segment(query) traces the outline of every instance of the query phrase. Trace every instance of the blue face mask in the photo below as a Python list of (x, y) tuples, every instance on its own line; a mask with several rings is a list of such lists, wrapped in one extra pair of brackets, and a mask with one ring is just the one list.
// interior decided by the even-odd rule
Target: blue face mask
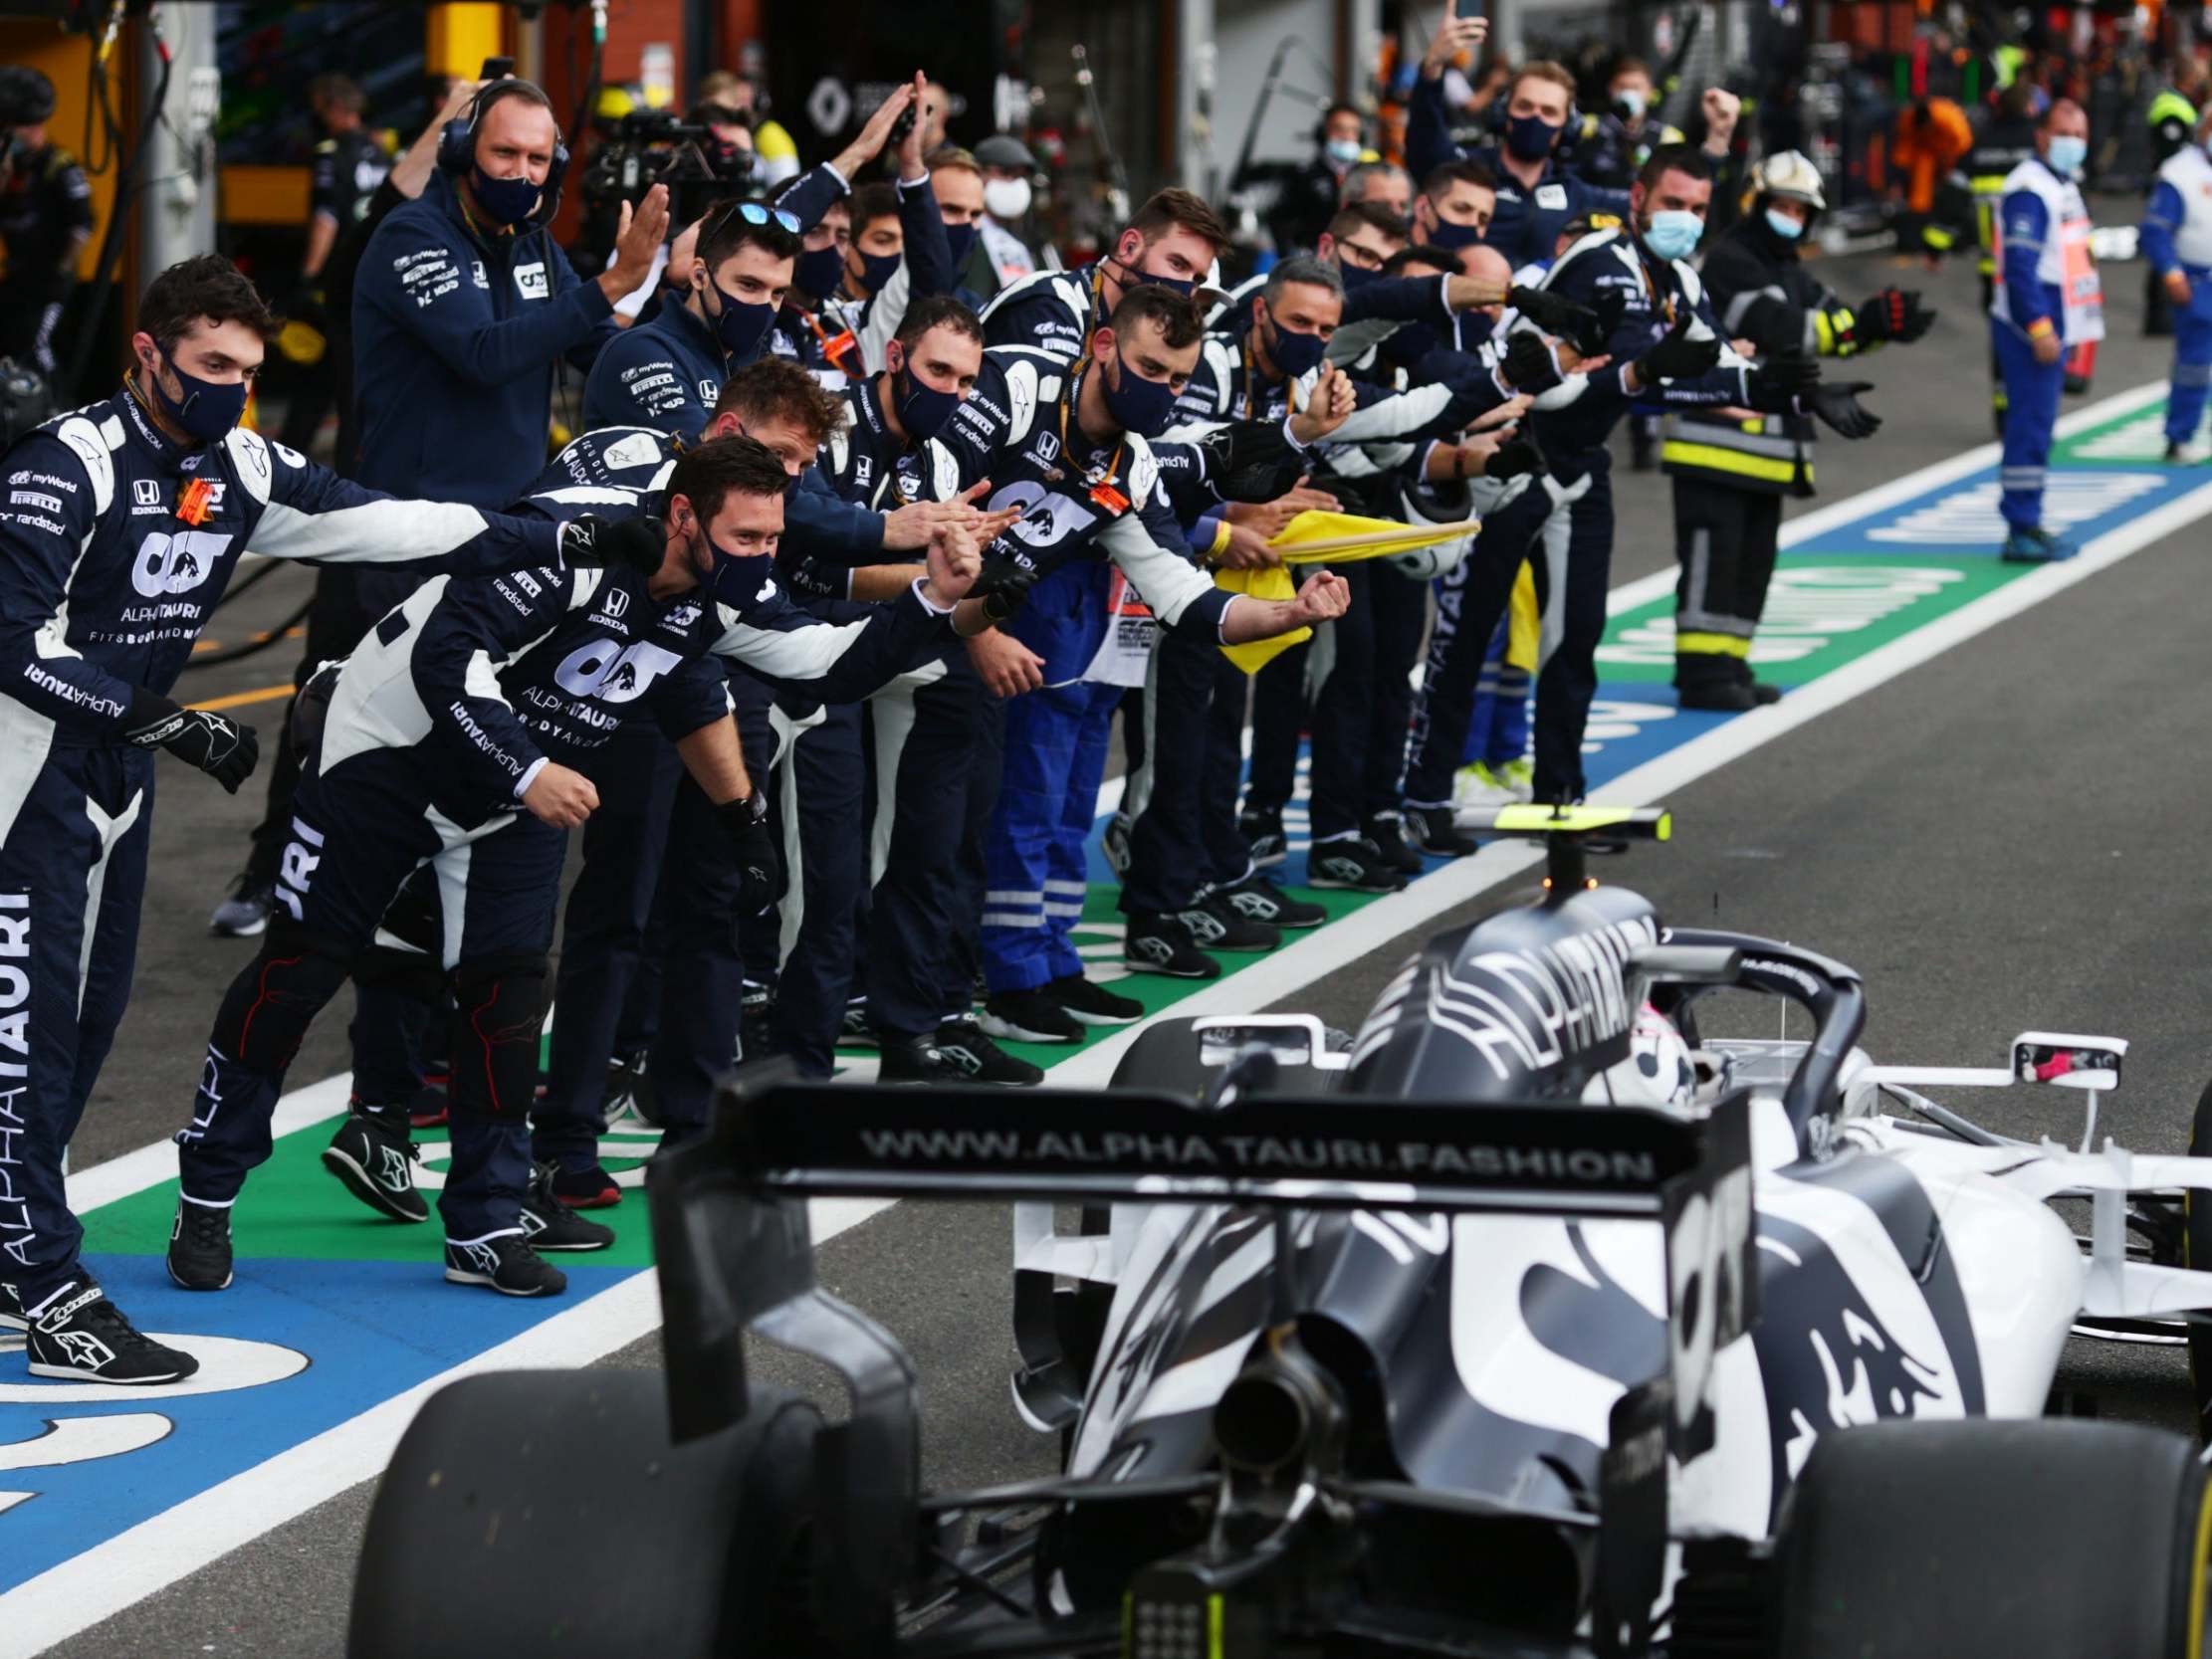
[(2048, 162), (2052, 169), (2063, 177), (2071, 177), (2078, 173), (2087, 161), (2089, 143), (2083, 137), (2067, 135), (2054, 135), (2049, 142)]
[(1112, 262), (1125, 286), (1160, 286), (1180, 295), (1189, 296), (1196, 292), (1198, 284), (1195, 280), (1181, 279), (1147, 273), (1125, 263), (1117, 257)]
[(1170, 382), (1145, 379), (1117, 359), (1113, 367), (1114, 373), (1103, 381), (1105, 401), (1109, 412), (1123, 431), (1148, 439), (1159, 436), (1171, 423), (1177, 394)]
[(1660, 259), (1671, 261), (1685, 258), (1697, 247), (1704, 223), (1696, 214), (1687, 210), (1662, 210), (1654, 214), (1651, 224), (1643, 233), (1643, 239), (1649, 249)]
[(819, 299), (837, 293), (845, 268), (844, 250), (833, 242), (829, 247), (802, 251), (795, 262), (793, 284), (803, 293)]
[(175, 376), (182, 394), (181, 399), (171, 399), (157, 375), (149, 376), (157, 400), (168, 419), (204, 444), (223, 440), (242, 418), (250, 389), (245, 381), (227, 384), (204, 380), (182, 371), (167, 353), (163, 353), (162, 362)]
[(862, 254), (860, 258), (862, 270), (858, 280), (865, 292), (871, 295), (879, 294), (902, 263), (903, 254), (870, 255)]
[(1765, 212), (1765, 220), (1771, 231), (1778, 237), (1788, 241), (1795, 241), (1801, 237), (1805, 228), (1803, 222), (1776, 208), (1769, 207)]
[(472, 170), (471, 184), (477, 203), (488, 217), (503, 226), (516, 226), (529, 219), (536, 210), (543, 188), (526, 175), (509, 178), (493, 178), (486, 175), (480, 165)]
[(1267, 341), (1268, 355), (1287, 378), (1294, 380), (1320, 365), (1326, 353), (1327, 341), (1317, 333), (1292, 331), (1270, 320), (1270, 337)]
[(1477, 244), (1482, 240), (1482, 233), (1477, 227), (1446, 222), (1439, 219), (1429, 239), (1432, 245), (1449, 250), (1453, 250)]
[(957, 272), (968, 256), (977, 236), (977, 226), (973, 223), (957, 225), (947, 224), (944, 229), (950, 248), (952, 264)]
[(774, 320), (776, 309), (769, 305), (742, 303), (721, 288), (709, 276), (705, 285), (715, 295), (720, 311), (707, 315), (707, 320), (722, 350), (732, 359), (749, 360)]
[(1515, 158), (1526, 161), (1540, 160), (1550, 154), (1562, 128), (1536, 114), (1508, 118), (1505, 136), (1505, 147)]
[(1347, 294), (1355, 292), (1380, 278), (1383, 274), (1378, 270), (1370, 270), (1340, 262), (1338, 269)]
[(1329, 159), (1346, 166), (1356, 163), (1362, 154), (1362, 144), (1356, 139), (1332, 139), (1325, 141), (1324, 150)]
[[(709, 572), (701, 578), (701, 586), (711, 601), (730, 607), (743, 616), (774, 595), (774, 558), (769, 554), (741, 555), (732, 553), (718, 545), (701, 525), (700, 534), (712, 564)], [(786, 500), (791, 492), (786, 485)]]
[(963, 400), (958, 392), (943, 391), (923, 383), (908, 364), (893, 372), (892, 391), (899, 420), (911, 438), (917, 442), (926, 441), (941, 432)]

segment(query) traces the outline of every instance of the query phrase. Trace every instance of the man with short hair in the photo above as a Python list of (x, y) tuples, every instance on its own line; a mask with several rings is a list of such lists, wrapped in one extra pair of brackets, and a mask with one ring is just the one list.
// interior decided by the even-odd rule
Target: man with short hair
[[(972, 582), (978, 558), (971, 537), (948, 537), (902, 601), (841, 629), (814, 621), (779, 594), (772, 577), (786, 472), (766, 444), (734, 437), (688, 450), (650, 491), (599, 486), (581, 493), (613, 518), (599, 531), (620, 562), (582, 574), (547, 567), (470, 581), (432, 580), (382, 620), (335, 675), (317, 752), (300, 788), (276, 917), (257, 958), (234, 979), (215, 1020), (190, 1125), (178, 1135), (181, 1202), (167, 1258), (171, 1277), (186, 1290), (220, 1291), (232, 1281), (230, 1214), (249, 1172), (271, 1155), (271, 1117), (297, 1046), (416, 865), (435, 868), (445, 916), (442, 961), (453, 985), (451, 1165), (440, 1193), (446, 1280), (520, 1297), (559, 1294), (566, 1282), (538, 1249), (603, 1249), (613, 1235), (546, 1198), (546, 1168), (532, 1169), (526, 1121), (537, 1081), (547, 961), (567, 834), (600, 804), (592, 781), (573, 766), (619, 723), (647, 710), (671, 738), (726, 836), (725, 853), (757, 901), (772, 892), (773, 860), (763, 803), (746, 768), (717, 656), (769, 681), (832, 698), (859, 697), (933, 648)], [(428, 1218), (407, 1174), (404, 1120), (357, 1141), (393, 1179), (348, 1188), (394, 1219)], [(562, 466), (523, 506), (556, 522), (580, 504)], [(661, 1100), (670, 1144), (704, 1133), (705, 1114), (676, 1116)]]
[(1226, 226), (1206, 202), (1185, 189), (1170, 187), (1149, 198), (1116, 237), (1111, 254), (1071, 271), (1042, 273), (1000, 291), (981, 315), (991, 346), (1013, 345), (1045, 350), (1070, 361), (1082, 357), (1092, 332), (1114, 313), (1130, 291), (1156, 285), (1182, 297), (1196, 294), (1209, 280), (1230, 239)]
[(269, 557), (412, 564), (417, 571), (482, 571), (578, 561), (598, 528), (493, 518), (473, 507), (392, 500), (351, 484), (237, 425), (276, 323), (250, 282), (226, 259), (206, 254), (163, 271), (140, 299), (129, 373), (115, 395), (49, 422), (9, 448), (10, 498), (0, 513), (0, 745), (19, 758), (0, 794), (0, 955), (9, 959), (6, 1051), (15, 1084), (0, 1099), (5, 1194), (0, 1209), (0, 1328), (24, 1329), (33, 1373), (107, 1384), (162, 1384), (193, 1374), (195, 1361), (136, 1333), (78, 1260), (83, 1232), (64, 1193), (63, 1158), (125, 1009), (145, 877), (157, 749), (164, 749), (236, 791), (257, 759), (255, 734), (221, 714), (180, 708), (169, 695), (238, 560), (249, 547)]
[(364, 98), (358, 86), (343, 74), (319, 76), (308, 89), (312, 107), (329, 135), (316, 144), (311, 172), (311, 210), (306, 247), (291, 301), (281, 309), (322, 330), (326, 343), (318, 361), (297, 364), (279, 441), (304, 452), (311, 449), (338, 387), (337, 363), (351, 358), (350, 318), (332, 317), (326, 310), (321, 278), (341, 233), (364, 221), (376, 189), (391, 172), (392, 155), (362, 124)]
[(1572, 146), (1572, 169), (1588, 182), (1608, 189), (1627, 190), (1652, 150), (1660, 144), (1683, 142), (1681, 130), (1658, 118), (1656, 87), (1650, 69), (1642, 59), (1631, 56), (1616, 60), (1608, 76), (1605, 108), (1583, 116)]
[(1028, 239), (1034, 192), (1032, 180), (1039, 170), (1035, 156), (1021, 140), (1009, 134), (995, 133), (977, 144), (974, 154), (982, 170), (986, 216), (979, 233), (982, 255), (971, 262), (969, 287), (989, 297), (1040, 270), (1041, 260)]
[[(925, 159), (949, 244), (954, 286), (948, 292), (971, 310), (985, 303), (981, 294), (996, 292), (997, 283), (990, 280), (990, 257), (983, 247), (981, 235), (987, 217), (983, 168), (971, 152), (954, 144), (932, 151)], [(980, 274), (984, 279), (981, 291), (972, 279)]]
[(1369, 204), (1382, 207), (1403, 220), (1410, 213), (1414, 191), (1413, 180), (1406, 168), (1395, 163), (1377, 160), (1361, 162), (1348, 171), (1343, 179), (1341, 199), (1343, 205)]
[(1316, 256), (1337, 269), (1348, 295), (1382, 275), (1383, 267), (1409, 241), (1409, 228), (1405, 220), (1378, 203), (1348, 203), (1337, 211), (1317, 241)]
[(0, 276), (0, 354), (34, 365), (49, 377), (57, 371), (52, 336), (74, 283), (77, 260), (92, 232), (94, 220), (91, 187), (76, 157), (48, 140), (48, 123), (55, 107), (55, 89), (45, 73), (26, 65), (0, 65), (0, 239), (7, 253), (5, 274)]

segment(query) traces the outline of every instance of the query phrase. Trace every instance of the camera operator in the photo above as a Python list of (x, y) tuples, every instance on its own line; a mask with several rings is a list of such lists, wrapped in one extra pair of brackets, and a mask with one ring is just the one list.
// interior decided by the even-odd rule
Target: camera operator
[(47, 141), (47, 124), (55, 105), (55, 90), (46, 75), (25, 65), (0, 67), (0, 240), (6, 248), (6, 274), (0, 278), (0, 357), (12, 357), (51, 376), (56, 368), (51, 336), (70, 293), (76, 260), (93, 229), (92, 193), (82, 168), (70, 153)]

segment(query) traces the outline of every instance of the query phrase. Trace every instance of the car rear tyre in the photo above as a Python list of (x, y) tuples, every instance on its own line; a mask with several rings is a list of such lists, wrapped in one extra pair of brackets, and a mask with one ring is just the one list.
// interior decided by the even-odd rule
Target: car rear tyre
[(1792, 1495), (1778, 1546), (1780, 1652), (1797, 1659), (1924, 1659), (1931, 1655), (2004, 1655), (2008, 1659), (2195, 1659), (2194, 1634), (2202, 1629), (2206, 1549), (2212, 1536), (2205, 1475), (2187, 1438), (2143, 1426), (2088, 1420), (1895, 1422), (1838, 1431), (1819, 1438)]
[[(2212, 1326), (2190, 1323), (2187, 1338), (2192, 1387), (2201, 1441), (2212, 1446)], [(2183, 1266), (2200, 1271), (2212, 1271), (2212, 1194), (2184, 1191)], [(2208, 1084), (2198, 1103), (2193, 1120), (2189, 1150), (2191, 1156), (2212, 1156), (2212, 1084)]]
[(713, 1655), (733, 1659), (809, 1651), (807, 1538), (814, 1507), (813, 1442), (821, 1420), (813, 1405), (786, 1392), (755, 1385), (747, 1419), (722, 1432), (679, 1447), (669, 1442), (664, 1383), (658, 1371), (503, 1372), (467, 1378), (432, 1395), (405, 1434), (384, 1476), (367, 1524), (356, 1580), (347, 1647), (352, 1659), (479, 1659), (503, 1653)]

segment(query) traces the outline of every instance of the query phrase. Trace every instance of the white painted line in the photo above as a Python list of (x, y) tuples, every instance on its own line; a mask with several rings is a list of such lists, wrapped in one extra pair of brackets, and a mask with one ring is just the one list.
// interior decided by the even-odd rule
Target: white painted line
[[(585, 1364), (659, 1328), (657, 1282), (642, 1272), (482, 1354), (208, 1490), (0, 1595), (0, 1659), (32, 1655), (152, 1593), (381, 1471), (415, 1410), (435, 1389), (463, 1375), (498, 1368), (565, 1368)], [(2089, 543), (2076, 559), (2035, 571), (1811, 683), (1768, 709), (1740, 717), (1626, 774), (1607, 790), (1607, 799), (1637, 805), (1657, 799), (2059, 593), (2212, 512), (2212, 479), (2204, 486)], [(1534, 846), (1500, 842), (1455, 862), (1177, 1003), (1168, 1018), (1244, 1010), (1280, 999), (1539, 863)], [(1986, 445), (1793, 520), (1783, 529), (1785, 546), (1977, 471), (1997, 459), (1997, 445)], [(174, 1171), (174, 1146), (163, 1141), (70, 1177), (71, 1199), (80, 1212), (159, 1183)], [(342, 1109), (350, 1080), (340, 1076), (287, 1095), (278, 1108), (277, 1134), (304, 1127)], [(1101, 1085), (1144, 1027), (1140, 1023), (1049, 1069), (1057, 1083)], [(2162, 382), (2116, 395), (2061, 419), (2060, 436), (2135, 411), (2163, 395)], [(886, 1201), (841, 1200), (813, 1205), (814, 1237), (820, 1243), (892, 1206)], [(1671, 588), (1673, 573), (1663, 570), (1615, 590), (1609, 608), (1617, 612)]]

